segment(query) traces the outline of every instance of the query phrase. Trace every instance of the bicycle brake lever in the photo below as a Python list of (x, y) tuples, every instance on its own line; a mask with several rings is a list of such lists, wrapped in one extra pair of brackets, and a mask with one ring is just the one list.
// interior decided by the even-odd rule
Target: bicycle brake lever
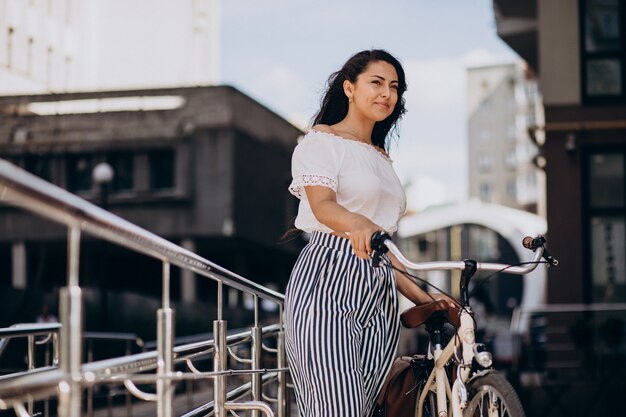
[(373, 234), (371, 238), (372, 258), (372, 267), (380, 267), (381, 255), (387, 252), (388, 250), (387, 246), (383, 243), (388, 239), (391, 239), (389, 235), (386, 232), (378, 231)]
[(381, 256), (378, 251), (375, 251), (375, 249), (372, 253), (372, 266), (376, 268), (380, 267)]

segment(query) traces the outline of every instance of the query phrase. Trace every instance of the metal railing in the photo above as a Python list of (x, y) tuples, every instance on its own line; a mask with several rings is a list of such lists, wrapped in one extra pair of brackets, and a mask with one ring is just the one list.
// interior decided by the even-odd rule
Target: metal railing
[[(58, 397), (58, 414), (63, 417), (77, 417), (82, 415), (83, 389), (99, 383), (122, 382), (131, 394), (145, 401), (156, 401), (158, 417), (169, 417), (173, 415), (174, 382), (185, 380), (211, 379), (213, 383), (213, 401), (185, 415), (205, 415), (211, 411), (217, 417), (223, 417), (231, 410), (252, 410), (254, 416), (262, 412), (273, 417), (273, 409), (263, 400), (262, 385), (277, 381), (276, 411), (279, 417), (284, 417), (286, 409), (286, 366), (283, 324), (283, 295), (250, 281), (98, 207), (7, 162), (0, 159), (0, 202), (16, 206), (67, 226), (68, 232), (68, 268), (67, 285), (60, 290), (60, 321), (58, 367), (47, 367), (5, 376), (0, 382), (0, 409), (13, 408), (18, 416), (28, 416), (23, 404), (34, 398)], [(157, 350), (89, 363), (81, 363), (83, 354), (82, 292), (79, 283), (79, 256), (81, 237), (83, 232), (160, 260), (162, 264), (162, 303), (157, 312)], [(174, 312), (170, 305), (170, 270), (172, 264), (217, 282), (217, 319), (213, 324), (213, 339), (174, 347)], [(223, 285), (251, 294), (254, 301), (254, 322), (249, 331), (227, 337), (227, 323), (223, 316)], [(251, 358), (244, 360), (251, 368), (243, 370), (227, 369), (228, 348), (245, 342), (251, 342)], [(276, 335), (276, 369), (261, 368), (261, 353), (264, 348), (263, 336)], [(259, 318), (260, 299), (276, 303), (278, 307), (278, 323), (261, 329)], [(227, 377), (237, 374), (251, 375), (251, 382), (227, 393)], [(193, 358), (208, 354), (212, 355), (213, 372), (200, 372), (193, 364)], [(146, 393), (137, 388), (137, 383), (156, 383), (156, 393)], [(174, 365), (183, 362), (190, 372), (174, 371)], [(252, 401), (236, 402), (247, 392), (251, 393)], [(155, 374), (144, 374), (154, 370)]]

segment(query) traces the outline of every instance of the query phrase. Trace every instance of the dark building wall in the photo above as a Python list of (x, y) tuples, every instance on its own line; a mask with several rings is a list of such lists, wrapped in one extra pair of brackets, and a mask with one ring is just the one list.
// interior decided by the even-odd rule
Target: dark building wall
[(563, 132), (549, 132), (546, 137), (546, 142), (543, 148), (547, 163), (546, 168), (547, 215), (549, 228), (547, 237), (550, 248), (554, 248), (555, 253), (567, 259), (556, 268), (549, 269), (548, 290), (548, 302), (553, 304), (566, 303), (577, 303), (582, 301), (584, 284), (582, 271), (586, 261), (583, 252), (583, 222), (581, 206), (582, 202), (582, 182), (580, 171), (581, 152), (565, 152), (565, 145), (567, 138), (567, 134)]
[(297, 209), (296, 199), (289, 193), (287, 189), (291, 179), (290, 163), (291, 151), (274, 145), (266, 145), (254, 140), (243, 132), (236, 136), (235, 152), (234, 201), (233, 211), (238, 235), (251, 240), (265, 243), (278, 242), (282, 234), (288, 230), (290, 216), (294, 216)]
[[(173, 89), (65, 94), (52, 96), (0, 97), (0, 158), (5, 158), (96, 204), (103, 204), (99, 189), (90, 183), (91, 169), (96, 163), (122, 157), (127, 177), (122, 183), (129, 189), (111, 189), (105, 202), (108, 210), (121, 217), (173, 242), (192, 241), (201, 256), (255, 280), (260, 276), (260, 282), (275, 282), (283, 289), (301, 242), (282, 245), (277, 240), (288, 228), (288, 221), (296, 215), (297, 204), (287, 191), (290, 175), (291, 154), (302, 132), (272, 112), (231, 87), (202, 87)], [(0, 210), (0, 260), (11, 259), (11, 241), (26, 241), (28, 284), (46, 290), (64, 285), (67, 229), (22, 210), (3, 206)], [(85, 235), (81, 248), (81, 284), (96, 288), (106, 276), (107, 289), (113, 291), (132, 290), (158, 297), (161, 291), (159, 263)], [(185, 104), (179, 109), (151, 111), (132, 111), (36, 116), (25, 111), (29, 102), (93, 99), (153, 95), (183, 96)], [(155, 165), (154, 161), (164, 156), (173, 161), (173, 180), (165, 176), (165, 187), (154, 187), (154, 172), (158, 176), (172, 164)], [(87, 185), (77, 190), (71, 189), (77, 185), (71, 162), (84, 158)], [(198, 299), (205, 300), (215, 290), (204, 278), (198, 278)], [(177, 299), (180, 272), (175, 266), (172, 270), (172, 294)], [(5, 263), (0, 269), (2, 282), (10, 285), (10, 267)]]

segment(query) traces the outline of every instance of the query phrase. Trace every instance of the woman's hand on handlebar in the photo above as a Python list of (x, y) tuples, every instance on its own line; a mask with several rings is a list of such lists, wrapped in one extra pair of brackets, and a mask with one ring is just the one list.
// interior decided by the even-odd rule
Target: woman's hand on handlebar
[(369, 255), (372, 251), (371, 244), (371, 238), (373, 234), (382, 229), (364, 216), (355, 213), (351, 222), (351, 226), (349, 234), (349, 238), (351, 242), (353, 250), (356, 256), (362, 259), (369, 259)]

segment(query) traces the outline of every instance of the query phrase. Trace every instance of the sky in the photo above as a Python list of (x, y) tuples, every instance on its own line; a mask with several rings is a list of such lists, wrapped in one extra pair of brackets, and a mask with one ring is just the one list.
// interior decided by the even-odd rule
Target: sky
[(220, 37), (220, 83), (234, 86), (302, 129), (309, 127), (309, 121), (318, 109), (319, 101), (329, 75), (340, 68), (349, 57), (360, 50), (376, 48), (387, 49), (403, 63), (409, 87), (405, 96), (407, 112), (400, 125), (400, 137), (389, 149), (395, 168), (406, 189), (410, 209), (418, 211), (434, 205), (463, 201), (467, 198), (467, 159), (466, 68), (514, 61), (518, 56), (497, 37), (491, 0), (315, 0), (223, 0), (220, 4), (221, 22)]

